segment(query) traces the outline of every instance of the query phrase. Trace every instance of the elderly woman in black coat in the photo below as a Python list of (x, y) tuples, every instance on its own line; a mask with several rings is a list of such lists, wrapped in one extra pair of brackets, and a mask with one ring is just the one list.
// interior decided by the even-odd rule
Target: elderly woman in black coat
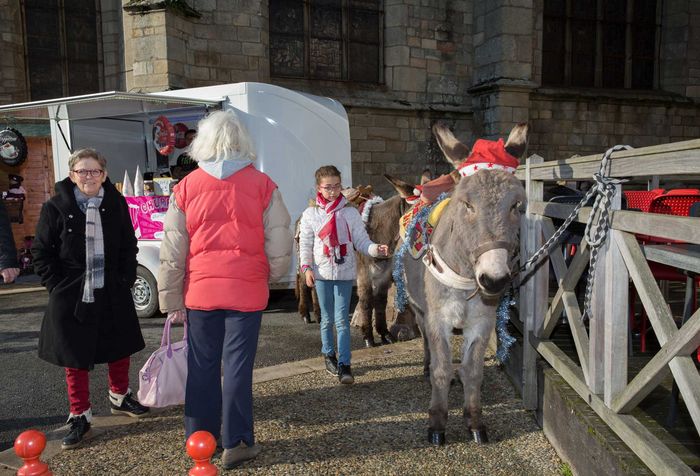
[(149, 411), (135, 400), (129, 388), (129, 370), (130, 356), (145, 346), (136, 314), (130, 289), (135, 280), (137, 245), (126, 202), (107, 177), (106, 160), (94, 149), (82, 149), (72, 154), (69, 160), (69, 177), (56, 184), (56, 194), (42, 208), (32, 249), (35, 269), (49, 293), (49, 302), (42, 324), (39, 342), (39, 358), (65, 368), (70, 410), (68, 422), (72, 425), (62, 443), (63, 449), (78, 446), (89, 434), (92, 416), (89, 395), (89, 371), (98, 363), (109, 363), (109, 399), (112, 413), (140, 417)]

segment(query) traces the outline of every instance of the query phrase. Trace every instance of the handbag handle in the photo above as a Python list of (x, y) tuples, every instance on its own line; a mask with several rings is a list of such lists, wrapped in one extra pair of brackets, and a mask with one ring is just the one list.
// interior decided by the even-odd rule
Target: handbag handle
[[(161, 347), (167, 346), (167, 354), (168, 358), (172, 357), (172, 351), (171, 338), (170, 331), (171, 333), (172, 318), (168, 317), (165, 322), (163, 333), (161, 340)], [(187, 342), (187, 329), (188, 325), (187, 323), (187, 319), (185, 319), (183, 325), (184, 323), (184, 329), (183, 340)]]

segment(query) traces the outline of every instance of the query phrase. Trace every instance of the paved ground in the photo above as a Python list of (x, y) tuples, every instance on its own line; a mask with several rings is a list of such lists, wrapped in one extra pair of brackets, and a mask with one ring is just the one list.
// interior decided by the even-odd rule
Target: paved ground
[[(41, 288), (32, 292), (12, 292), (28, 289), (26, 283), (22, 285), (0, 285), (0, 401), (0, 451), (10, 447), (20, 432), (31, 427), (46, 431), (56, 428), (66, 422), (68, 407), (63, 369), (40, 360), (36, 351), (41, 321), (47, 301), (47, 293)], [(296, 315), (293, 292), (275, 292), (264, 315), (255, 367), (265, 367), (281, 363), (314, 357), (320, 354), (320, 338), (318, 324), (306, 324)], [(155, 318), (141, 320), (141, 327), (146, 343), (146, 349), (134, 355), (130, 371), (132, 386), (136, 386), (138, 372), (153, 351), (159, 347), (164, 320), (163, 316)], [(104, 415), (109, 413), (106, 395), (107, 383), (107, 370), (105, 365), (98, 365), (91, 374), (91, 393), (94, 414)], [(355, 328), (352, 334), (352, 347), (356, 349), (362, 347), (362, 338)], [(182, 327), (174, 328), (173, 338), (181, 339)]]
[[(422, 353), (420, 340), (370, 349), (360, 349), (361, 339), (356, 329), (353, 334), (353, 365), (357, 384), (343, 387), (323, 370), (323, 362), (318, 356), (319, 339), (317, 325), (304, 325), (294, 313), (294, 304), (288, 295), (275, 296), (264, 320), (255, 374), (256, 437), (263, 450), (259, 457), (236, 471), (247, 474), (447, 474), (471, 475), (494, 474), (561, 475), (563, 464), (536, 424), (532, 414), (522, 409), (522, 404), (503, 371), (490, 356), (485, 371), (483, 394), (484, 411), (491, 444), (479, 446), (472, 442), (461, 420), (462, 386), (454, 385), (450, 392), (450, 417), (447, 430), (447, 446), (433, 449), (426, 440), (429, 387), (422, 378)], [(78, 450), (60, 451), (60, 440), (65, 430), (48, 431), (49, 443), (43, 457), (55, 475), (155, 475), (186, 474), (192, 463), (185, 453), (182, 407), (174, 407), (140, 421), (126, 417), (99, 416), (94, 419), (95, 437)], [(62, 371), (35, 358), (39, 320), (46, 299), (45, 292), (4, 295), (0, 286), (0, 366), (3, 378), (2, 398), (12, 400), (0, 415), (0, 428), (4, 440), (33, 425), (47, 431), (60, 425), (65, 417), (66, 398)], [(162, 322), (162, 318), (141, 322), (149, 348), (158, 347)], [(21, 463), (10, 448), (0, 454), (0, 476), (11, 476)], [(136, 372), (152, 349), (137, 355), (132, 372)], [(94, 371), (94, 386), (105, 387), (105, 375)], [(223, 473), (217, 453), (213, 459)]]
[[(432, 448), (426, 439), (429, 386), (423, 381), (420, 342), (414, 341), (377, 349), (354, 352), (356, 385), (342, 386), (322, 369), (320, 358), (256, 370), (255, 387), (256, 437), (263, 450), (257, 459), (235, 471), (244, 474), (360, 474), (551, 475), (562, 474), (562, 463), (529, 412), (525, 411), (504, 373), (489, 359), (485, 372), (484, 411), (492, 443), (480, 446), (471, 442), (461, 419), (462, 386), (454, 385), (450, 392), (450, 417), (447, 430), (447, 446)], [(58, 434), (44, 453), (54, 475), (143, 475), (186, 474), (192, 463), (185, 453), (181, 407), (176, 407), (151, 418), (138, 421), (126, 418), (102, 417), (98, 423), (97, 434), (80, 449), (60, 452)], [(17, 467), (6, 453), (0, 456), (0, 464)], [(225, 475), (217, 453), (213, 461)]]

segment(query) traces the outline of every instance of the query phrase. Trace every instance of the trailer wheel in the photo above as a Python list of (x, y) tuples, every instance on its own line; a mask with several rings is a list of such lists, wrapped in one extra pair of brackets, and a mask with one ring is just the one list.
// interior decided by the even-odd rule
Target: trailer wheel
[(157, 281), (150, 271), (142, 266), (137, 266), (137, 275), (136, 280), (132, 288), (132, 295), (137, 315), (140, 318), (149, 318), (154, 316), (157, 312), (159, 307), (158, 296)]

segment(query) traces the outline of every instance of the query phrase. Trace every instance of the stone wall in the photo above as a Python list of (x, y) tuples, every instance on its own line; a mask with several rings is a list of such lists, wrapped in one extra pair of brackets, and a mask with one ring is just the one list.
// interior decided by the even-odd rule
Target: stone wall
[(471, 44), (472, 26), (472, 1), (445, 1), (428, 2), (417, 0), (385, 0), (384, 62), (386, 86), (403, 100), (411, 102), (445, 104), (461, 106), (467, 102), (466, 89), (471, 83), (472, 48)]
[(426, 166), (434, 174), (448, 172), (451, 167), (444, 162), (429, 128), (435, 120), (445, 120), (453, 126), (456, 134), (470, 144), (473, 139), (472, 105), (467, 90), (471, 83), (472, 45), (472, 2), (464, 0), (427, 2), (419, 0), (385, 0), (384, 63), (384, 84), (358, 84), (346, 82), (317, 81), (271, 78), (271, 82), (281, 86), (337, 99), (346, 107), (350, 122), (353, 176), (354, 184), (369, 184), (381, 195), (386, 197), (396, 193), (383, 176), (384, 172), (410, 182), (417, 182)]
[(470, 118), (461, 114), (423, 112), (373, 109), (360, 107), (349, 107), (348, 111), (351, 137), (353, 185), (364, 185), (371, 184), (376, 192), (385, 198), (395, 194), (394, 188), (384, 179), (383, 174), (388, 174), (408, 182), (418, 183), (422, 172), (427, 168), (434, 176), (451, 171), (451, 166), (445, 162), (430, 129), (433, 122), (438, 119), (447, 122), (454, 130), (458, 138), (468, 144), (472, 143), (474, 139), (471, 135), (472, 125)]
[(610, 97), (576, 94), (569, 92), (551, 90), (532, 94), (530, 112), (531, 135), (528, 151), (539, 155), (548, 160), (565, 159), (575, 154), (582, 155), (601, 153), (618, 143), (638, 147), (700, 138), (700, 107), (690, 101), (675, 97), (651, 94)]
[(269, 68), (268, 51), (269, 39), (266, 1), (239, 0), (228, 2), (209, 0), (197, 2), (196, 7), (201, 17), (188, 16), (172, 9), (158, 9), (140, 13), (126, 12), (124, 22), (126, 59), (127, 69), (133, 70), (126, 76), (127, 88), (145, 91), (158, 91), (248, 81), (269, 81)]
[(166, 20), (166, 10), (149, 11), (148, 15), (125, 13), (123, 17), (125, 47), (124, 52), (126, 71), (125, 79), (127, 91), (137, 91), (146, 92), (161, 91), (170, 89), (169, 68), (167, 53)]
[(3, 53), (0, 57), (0, 104), (28, 101), (25, 72), (23, 27), (21, 6), (19, 0), (0, 0), (0, 47)]

